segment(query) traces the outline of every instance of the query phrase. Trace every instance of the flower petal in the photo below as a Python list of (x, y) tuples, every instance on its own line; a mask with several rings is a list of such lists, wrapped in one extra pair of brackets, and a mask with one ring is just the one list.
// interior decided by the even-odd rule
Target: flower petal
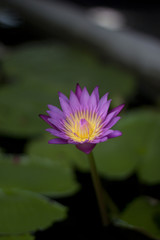
[(46, 129), (46, 131), (50, 132), (51, 134), (57, 137), (59, 137), (63, 139), (68, 139), (68, 138), (63, 132), (57, 131), (59, 130), (48, 128), (50, 129)]
[(115, 112), (110, 112), (112, 113), (109, 113), (103, 123), (103, 127), (105, 127), (114, 117), (115, 116)]
[(76, 144), (76, 147), (83, 152), (87, 154), (89, 154), (93, 149), (96, 145), (97, 144), (87, 143), (84, 143), (80, 144)]
[(64, 99), (68, 104), (69, 102), (69, 98), (68, 100), (67, 96), (60, 92), (58, 92), (59, 98), (60, 98)]
[(60, 115), (51, 111), (48, 110), (46, 111), (52, 119), (57, 119), (59, 122), (60, 120), (64, 119), (65, 116), (64, 115), (63, 113), (63, 115), (64, 117), (62, 118)]
[(52, 139), (47, 142), (50, 144), (68, 144), (67, 140), (66, 140), (59, 138), (54, 138), (56, 139)]
[(98, 138), (92, 141), (92, 142), (97, 144), (98, 143), (103, 142), (108, 140), (108, 139), (107, 135), (106, 137)]
[(101, 106), (98, 111), (98, 115), (101, 116), (102, 119), (106, 119), (105, 118), (108, 113), (109, 107), (110, 107), (111, 99), (109, 100), (105, 103), (102, 105)]
[(103, 129), (102, 136), (105, 137), (113, 132), (115, 130), (107, 129), (109, 128), (105, 129), (107, 128)]
[(79, 84), (77, 84), (76, 87), (75, 93), (79, 100), (80, 100), (80, 95), (81, 97), (82, 90)]
[(69, 104), (65, 99), (64, 101), (64, 98), (59, 97), (60, 103), (61, 106), (64, 113), (64, 114), (68, 116), (69, 115), (73, 112), (72, 111)]
[[(52, 111), (47, 111), (48, 114), (50, 112), (51, 114), (51, 112), (57, 115), (59, 115), (60, 118), (64, 118), (65, 117), (63, 112), (58, 108), (57, 107), (52, 105), (48, 105), (48, 108)], [(52, 116), (53, 116), (53, 115), (52, 114)]]
[(97, 85), (96, 88), (94, 89), (95, 97), (96, 95), (97, 105), (99, 102), (99, 87)]
[(80, 103), (82, 106), (83, 107), (87, 107), (88, 106), (89, 94), (85, 86), (84, 89), (83, 88), (82, 93), (80, 97)]
[(122, 135), (122, 133), (118, 130), (114, 130), (114, 132), (108, 135), (108, 139), (118, 137)]
[(101, 107), (102, 106), (107, 102), (108, 96), (109, 93), (106, 93), (100, 100), (98, 106), (98, 111)]
[(70, 105), (73, 111), (79, 110), (81, 107), (80, 103), (77, 97), (73, 91), (71, 91), (70, 96)]
[(47, 123), (54, 128), (56, 128), (56, 126), (49, 121), (50, 117), (48, 115), (40, 114), (39, 117), (45, 121)]
[(119, 121), (121, 117), (119, 116), (114, 118), (106, 125), (106, 128), (109, 128), (107, 129), (112, 128), (112, 126), (113, 126)]
[(90, 97), (89, 98), (88, 104), (89, 108), (94, 109), (92, 108), (97, 107), (97, 98), (95, 92), (95, 91), (94, 89)]
[(112, 109), (109, 113), (113, 112), (117, 113), (115, 114), (118, 115), (120, 111), (124, 108), (125, 104), (122, 104)]
[(63, 127), (63, 124), (62, 123), (59, 119), (55, 118), (49, 118), (48, 121), (55, 126), (57, 130), (59, 129), (60, 131)]

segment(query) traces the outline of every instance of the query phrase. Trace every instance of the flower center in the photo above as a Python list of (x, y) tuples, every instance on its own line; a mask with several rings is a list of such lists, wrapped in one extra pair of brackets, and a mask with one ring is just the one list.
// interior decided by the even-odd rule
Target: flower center
[(79, 124), (80, 125), (76, 127), (80, 128), (76, 130), (80, 130), (75, 133), (76, 135), (77, 133), (77, 137), (78, 136), (82, 139), (89, 139), (89, 138), (91, 135), (93, 131), (91, 124), (85, 119), (81, 118), (83, 119), (80, 119)]
[(64, 129), (67, 136), (71, 139), (76, 142), (80, 142), (82, 143), (86, 141), (91, 141), (93, 140), (100, 135), (102, 126), (101, 123), (102, 122), (100, 117), (98, 117), (96, 113), (91, 111), (87, 111), (89, 110), (85, 111), (78, 111), (73, 115), (72, 113), (69, 118), (68, 116), (64, 123)]

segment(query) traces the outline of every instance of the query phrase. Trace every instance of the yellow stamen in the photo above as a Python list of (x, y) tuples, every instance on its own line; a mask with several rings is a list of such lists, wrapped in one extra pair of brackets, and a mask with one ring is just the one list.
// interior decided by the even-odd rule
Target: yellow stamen
[(100, 135), (102, 126), (102, 121), (101, 119), (95, 112), (86, 110), (80, 110), (82, 111), (78, 111), (73, 114), (70, 114), (70, 116), (66, 118), (65, 122), (64, 123), (64, 130), (67, 136), (74, 141), (79, 142), (85, 142), (86, 140), (91, 141), (93, 140)]

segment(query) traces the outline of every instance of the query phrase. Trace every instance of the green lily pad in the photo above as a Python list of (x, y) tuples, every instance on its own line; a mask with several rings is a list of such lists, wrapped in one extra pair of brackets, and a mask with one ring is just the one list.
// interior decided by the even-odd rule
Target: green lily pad
[[(30, 86), (36, 85), (38, 88), (37, 83), (44, 85), (44, 79), (46, 84), (54, 84), (54, 88), (49, 88), (51, 89), (51, 93), (63, 90), (67, 94), (69, 94), (68, 90), (75, 88), (75, 82), (82, 82), (82, 84), (86, 84), (90, 87), (94, 87), (97, 83), (106, 87), (107, 87), (107, 91), (111, 91), (113, 95), (114, 94), (121, 96), (129, 96), (133, 90), (134, 86), (134, 78), (129, 72), (125, 71), (120, 68), (116, 68), (111, 65), (105, 65), (101, 62), (94, 56), (90, 54), (82, 49), (78, 49), (64, 45), (60, 44), (50, 44), (46, 43), (42, 44), (36, 44), (24, 45), (18, 48), (9, 55), (4, 58), (3, 63), (3, 67), (8, 76), (16, 78), (17, 80), (25, 82), (25, 85)], [(102, 89), (102, 93), (106, 93), (106, 89)]]
[(137, 172), (140, 180), (147, 183), (160, 183), (160, 165), (159, 161), (160, 149), (158, 145), (160, 137), (160, 113), (155, 111), (149, 110), (144, 110), (142, 109), (138, 111), (133, 111), (129, 113), (122, 116), (122, 118), (115, 127), (116, 129), (121, 130), (123, 134), (120, 138), (111, 139), (104, 143), (97, 145), (95, 149), (95, 156), (97, 165), (99, 170), (104, 177), (117, 178), (124, 178), (128, 176), (134, 172)]
[(62, 220), (66, 218), (66, 208), (63, 206), (55, 202), (52, 202), (43, 197), (42, 196), (32, 192), (19, 190), (5, 190), (7, 191), (1, 189), (0, 192), (0, 234), (14, 235), (18, 234), (22, 234), (38, 230), (42, 230), (49, 227), (55, 222)]
[(35, 157), (19, 157), (15, 158), (11, 157), (9, 159), (3, 155), (0, 155), (0, 188), (7, 189), (17, 188), (18, 189), (22, 189), (44, 194), (50, 196), (58, 197), (67, 196), (76, 192), (79, 188), (79, 186), (75, 179), (74, 175), (70, 167), (65, 166), (58, 162), (52, 161), (50, 159)]
[(0, 131), (4, 134), (13, 135), (22, 137), (31, 136), (42, 133), (41, 128), (42, 124), (37, 117), (39, 113), (45, 113), (47, 104), (59, 105), (58, 95), (58, 91), (64, 92), (65, 94), (69, 95), (71, 89), (74, 90), (77, 82), (78, 82), (83, 86), (87, 86), (90, 93), (97, 84), (100, 86), (100, 91), (101, 95), (109, 91), (111, 92), (111, 96), (114, 104), (131, 95), (134, 90), (135, 82), (133, 76), (129, 73), (109, 65), (108, 66), (104, 65), (93, 56), (82, 50), (78, 50), (64, 45), (51, 45), (47, 44), (35, 44), (22, 46), (9, 54), (3, 59), (3, 70), (10, 79), (13, 84), (3, 86), (0, 90), (0, 109), (1, 113), (0, 118)]
[(51, 139), (50, 133), (46, 135), (44, 135), (44, 137), (34, 140), (28, 143), (26, 149), (26, 153), (30, 156), (39, 156), (43, 158), (47, 157), (55, 161), (60, 162), (65, 165), (70, 167), (77, 168), (82, 171), (87, 171), (89, 166), (87, 156), (82, 152), (77, 149), (74, 145), (70, 144), (64, 145), (48, 144), (48, 140)]
[(16, 236), (2, 236), (1, 235), (0, 240), (34, 240), (35, 239), (34, 236), (28, 235), (20, 235)]
[(135, 228), (140, 231), (145, 233), (155, 238), (156, 239), (160, 239), (160, 203), (153, 199), (151, 199), (144, 197), (139, 197), (129, 204), (121, 215), (120, 219), (126, 223), (130, 225), (128, 226)]

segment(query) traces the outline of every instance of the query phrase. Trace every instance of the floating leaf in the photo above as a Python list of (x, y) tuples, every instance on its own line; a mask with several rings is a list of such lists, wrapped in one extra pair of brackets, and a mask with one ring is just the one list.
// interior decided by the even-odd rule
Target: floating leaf
[(34, 236), (28, 235), (19, 235), (17, 236), (0, 236), (0, 240), (34, 240), (35, 239)]
[(65, 219), (66, 215), (66, 208), (58, 203), (49, 201), (45, 198), (35, 193), (26, 191), (19, 190), (15, 190), (1, 190), (0, 193), (0, 234), (12, 234), (10, 235), (22, 234), (38, 230), (42, 230), (49, 227), (55, 222)]
[(111, 139), (108, 141), (97, 146), (95, 150), (95, 154), (96, 164), (98, 169), (102, 176), (113, 179), (122, 179), (129, 176), (131, 174), (132, 174), (135, 169), (137, 165), (138, 159), (132, 154), (131, 153), (129, 147), (126, 151), (126, 145), (124, 145), (125, 140), (124, 139), (124, 135), (123, 140), (119, 138), (115, 139)]
[(70, 167), (65, 166), (58, 162), (52, 161), (48, 159), (36, 157), (20, 157), (13, 159), (5, 159), (4, 155), (0, 155), (0, 188), (6, 189), (10, 189), (15, 188), (28, 190), (56, 197), (57, 196), (66, 196), (75, 193), (78, 189), (78, 185), (75, 180), (74, 175)]
[[(155, 184), (160, 183), (160, 157), (159, 159), (160, 153), (160, 114), (156, 114), (150, 113), (153, 115), (149, 118), (149, 116), (145, 116), (151, 120), (150, 123), (152, 122), (151, 126), (149, 126), (149, 123), (147, 127), (151, 129), (147, 129), (146, 127), (146, 132), (148, 132), (148, 135), (146, 136), (146, 143), (144, 143), (144, 147), (142, 144), (141, 149), (138, 149), (141, 155), (143, 155), (143, 159), (142, 160), (139, 164), (138, 169), (138, 175), (141, 181), (148, 184)], [(145, 141), (143, 138), (142, 142), (144, 142)]]
[(42, 124), (37, 115), (44, 112), (47, 104), (58, 105), (58, 91), (64, 92), (65, 94), (69, 94), (71, 89), (75, 89), (75, 86), (78, 81), (83, 86), (85, 85), (91, 91), (98, 83), (102, 95), (108, 91), (112, 92), (112, 100), (117, 102), (117, 99), (123, 99), (128, 96), (130, 96), (134, 88), (134, 80), (131, 74), (120, 69), (118, 69), (110, 65), (108, 66), (104, 65), (94, 57), (90, 55), (82, 50), (78, 50), (64, 45), (35, 44), (22, 46), (6, 56), (6, 57), (3, 61), (3, 66), (4, 70), (10, 79), (14, 79), (12, 84), (3, 86), (0, 90), (0, 109), (1, 113), (0, 118), (0, 131), (4, 134), (19, 136), (30, 136), (42, 133)]
[[(24, 45), (18, 48), (5, 58), (3, 62), (3, 66), (5, 71), (11, 78), (15, 78), (21, 81), (25, 82), (26, 85), (33, 85), (39, 83), (44, 85), (44, 79), (46, 85), (47, 83), (52, 84), (54, 83), (54, 88), (50, 92), (63, 90), (68, 94), (68, 90), (75, 88), (75, 82), (79, 82), (83, 81), (83, 84), (89, 84), (89, 87), (91, 87), (98, 83), (97, 82), (108, 88), (107, 91), (111, 91), (112, 93), (120, 96), (125, 95), (129, 96), (134, 87), (134, 81), (133, 76), (129, 73), (119, 68), (116, 68), (111, 65), (105, 65), (92, 55), (86, 52), (82, 49), (78, 49), (60, 44), (54, 44), (36, 44)], [(102, 94), (107, 90), (102, 89)], [(65, 85), (61, 84), (65, 82)], [(55, 81), (60, 80), (62, 81)]]
[(44, 158), (46, 157), (62, 163), (63, 164), (71, 167), (75, 167), (83, 171), (89, 170), (88, 169), (88, 163), (87, 156), (76, 148), (74, 145), (58, 145), (48, 144), (48, 140), (52, 138), (51, 137), (48, 133), (47, 135), (49, 135), (39, 139), (34, 140), (29, 143), (28, 144), (26, 148), (26, 153), (30, 155), (31, 156), (39, 156)]
[(160, 133), (160, 113), (150, 110), (144, 110), (142, 109), (138, 111), (133, 111), (123, 116), (121, 121), (116, 125), (116, 129), (121, 130), (123, 134), (120, 138), (111, 139), (104, 143), (97, 145), (95, 151), (95, 156), (99, 170), (104, 176), (114, 178), (122, 178), (126, 177), (135, 171), (137, 171), (140, 180), (149, 183), (156, 183), (160, 182), (160, 163), (159, 159), (160, 151), (159, 145)]
[(160, 217), (160, 203), (153, 199), (151, 199), (144, 197), (139, 197), (129, 204), (121, 215), (120, 219), (130, 225), (130, 227), (135, 227), (135, 228), (140, 230), (145, 233), (152, 236), (157, 239), (160, 239), (160, 221), (159, 223)]
[[(52, 103), (50, 102), (54, 101), (52, 96), (52, 98), (41, 90), (39, 90), (43, 92), (41, 94), (29, 88), (28, 89), (24, 86), (15, 85), (7, 88), (7, 86), (0, 89), (0, 108), (1, 112), (0, 119), (0, 130), (2, 134), (12, 135), (15, 137), (30, 137), (30, 136), (42, 133), (43, 124), (38, 117), (39, 113), (43, 112), (46, 107), (47, 103)], [(7, 99), (6, 96), (10, 96)]]

